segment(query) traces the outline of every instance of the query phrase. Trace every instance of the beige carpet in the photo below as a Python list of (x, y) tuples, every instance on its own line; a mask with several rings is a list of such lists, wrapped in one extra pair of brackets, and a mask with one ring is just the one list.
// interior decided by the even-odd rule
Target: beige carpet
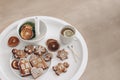
[(13, 22), (19, 19), (30, 16), (37, 15), (43, 15), (56, 17), (64, 20), (70, 23), (76, 27), (81, 33), (85, 39), (87, 43), (89, 51), (89, 58), (88, 65), (85, 71), (85, 72), (80, 79), (81, 80), (120, 80), (120, 33), (120, 0), (0, 0), (0, 32)]

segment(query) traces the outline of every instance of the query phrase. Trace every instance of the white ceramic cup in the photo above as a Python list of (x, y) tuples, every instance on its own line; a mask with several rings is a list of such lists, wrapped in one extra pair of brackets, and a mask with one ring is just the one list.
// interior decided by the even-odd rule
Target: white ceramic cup
[[(60, 32), (60, 39), (63, 44), (67, 44), (71, 43), (74, 39), (75, 37), (76, 31), (74, 27), (70, 25), (67, 25), (61, 29)], [(65, 28), (70, 29), (75, 33), (71, 36), (69, 37), (63, 35), (63, 30), (67, 29)]]

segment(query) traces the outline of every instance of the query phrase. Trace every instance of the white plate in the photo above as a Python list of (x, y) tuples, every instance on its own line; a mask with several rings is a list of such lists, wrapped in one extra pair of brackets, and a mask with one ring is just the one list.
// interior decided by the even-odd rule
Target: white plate
[[(58, 62), (62, 62), (63, 61), (61, 61), (57, 58), (56, 57), (56, 53), (54, 53), (53, 59), (52, 59), (50, 67), (46, 73), (41, 76), (37, 79), (35, 80), (78, 80), (83, 73), (86, 67), (88, 58), (88, 52), (86, 44), (82, 36), (77, 30), (76, 35), (77, 40), (73, 41), (72, 44), (73, 44), (75, 49), (78, 53), (79, 57), (80, 56), (77, 62), (77, 64), (75, 61), (73, 57), (72, 52), (65, 46), (67, 45), (62, 45), (60, 42), (59, 37), (59, 33), (61, 28), (65, 26), (63, 25), (70, 25), (70, 24), (62, 20), (51, 17), (43, 16), (37, 16), (43, 20), (47, 26), (47, 31), (48, 29), (46, 37), (41, 41), (37, 44), (40, 44), (44, 46), (46, 46), (45, 43), (47, 39), (52, 38), (57, 39), (60, 44), (61, 49), (66, 48), (64, 49), (68, 50), (69, 54), (68, 59), (67, 58), (64, 62), (63, 60), (64, 63), (66, 60), (70, 65), (70, 67), (69, 67), (67, 72), (62, 74), (59, 76), (56, 75), (52, 69), (52, 66), (56, 65)], [(10, 36), (17, 36), (17, 31), (16, 33), (17, 25), (24, 19), (20, 19), (22, 20), (17, 21), (12, 24), (1, 33), (0, 38), (0, 70), (1, 74), (0, 76), (2, 79), (3, 80), (22, 80), (17, 76), (15, 75), (11, 69), (9, 63), (10, 65), (9, 60), (10, 60), (11, 54), (10, 55), (12, 48), (10, 47), (8, 47), (7, 43)], [(20, 44), (15, 48), (20, 48), (25, 46), (26, 45), (28, 44), (26, 43), (25, 43), (21, 41), (20, 40)], [(27, 18), (23, 18), (26, 19), (31, 18), (29, 17)]]

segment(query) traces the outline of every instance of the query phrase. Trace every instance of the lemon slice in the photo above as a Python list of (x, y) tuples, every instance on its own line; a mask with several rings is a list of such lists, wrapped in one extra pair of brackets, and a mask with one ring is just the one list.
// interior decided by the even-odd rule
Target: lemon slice
[(71, 30), (65, 30), (63, 33), (64, 36), (66, 37), (70, 37), (74, 35), (74, 32)]

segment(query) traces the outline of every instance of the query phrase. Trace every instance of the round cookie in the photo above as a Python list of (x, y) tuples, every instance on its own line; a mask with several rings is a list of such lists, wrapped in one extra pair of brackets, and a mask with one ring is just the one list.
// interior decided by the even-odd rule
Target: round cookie
[(8, 46), (12, 47), (16, 47), (19, 43), (20, 42), (18, 38), (15, 36), (11, 36), (8, 41)]
[(53, 39), (48, 39), (46, 43), (47, 46), (50, 51), (57, 51), (59, 48), (59, 44), (57, 40)]
[(18, 62), (19, 61), (15, 59), (15, 60), (12, 61), (11, 65), (13, 69), (19, 70)]

